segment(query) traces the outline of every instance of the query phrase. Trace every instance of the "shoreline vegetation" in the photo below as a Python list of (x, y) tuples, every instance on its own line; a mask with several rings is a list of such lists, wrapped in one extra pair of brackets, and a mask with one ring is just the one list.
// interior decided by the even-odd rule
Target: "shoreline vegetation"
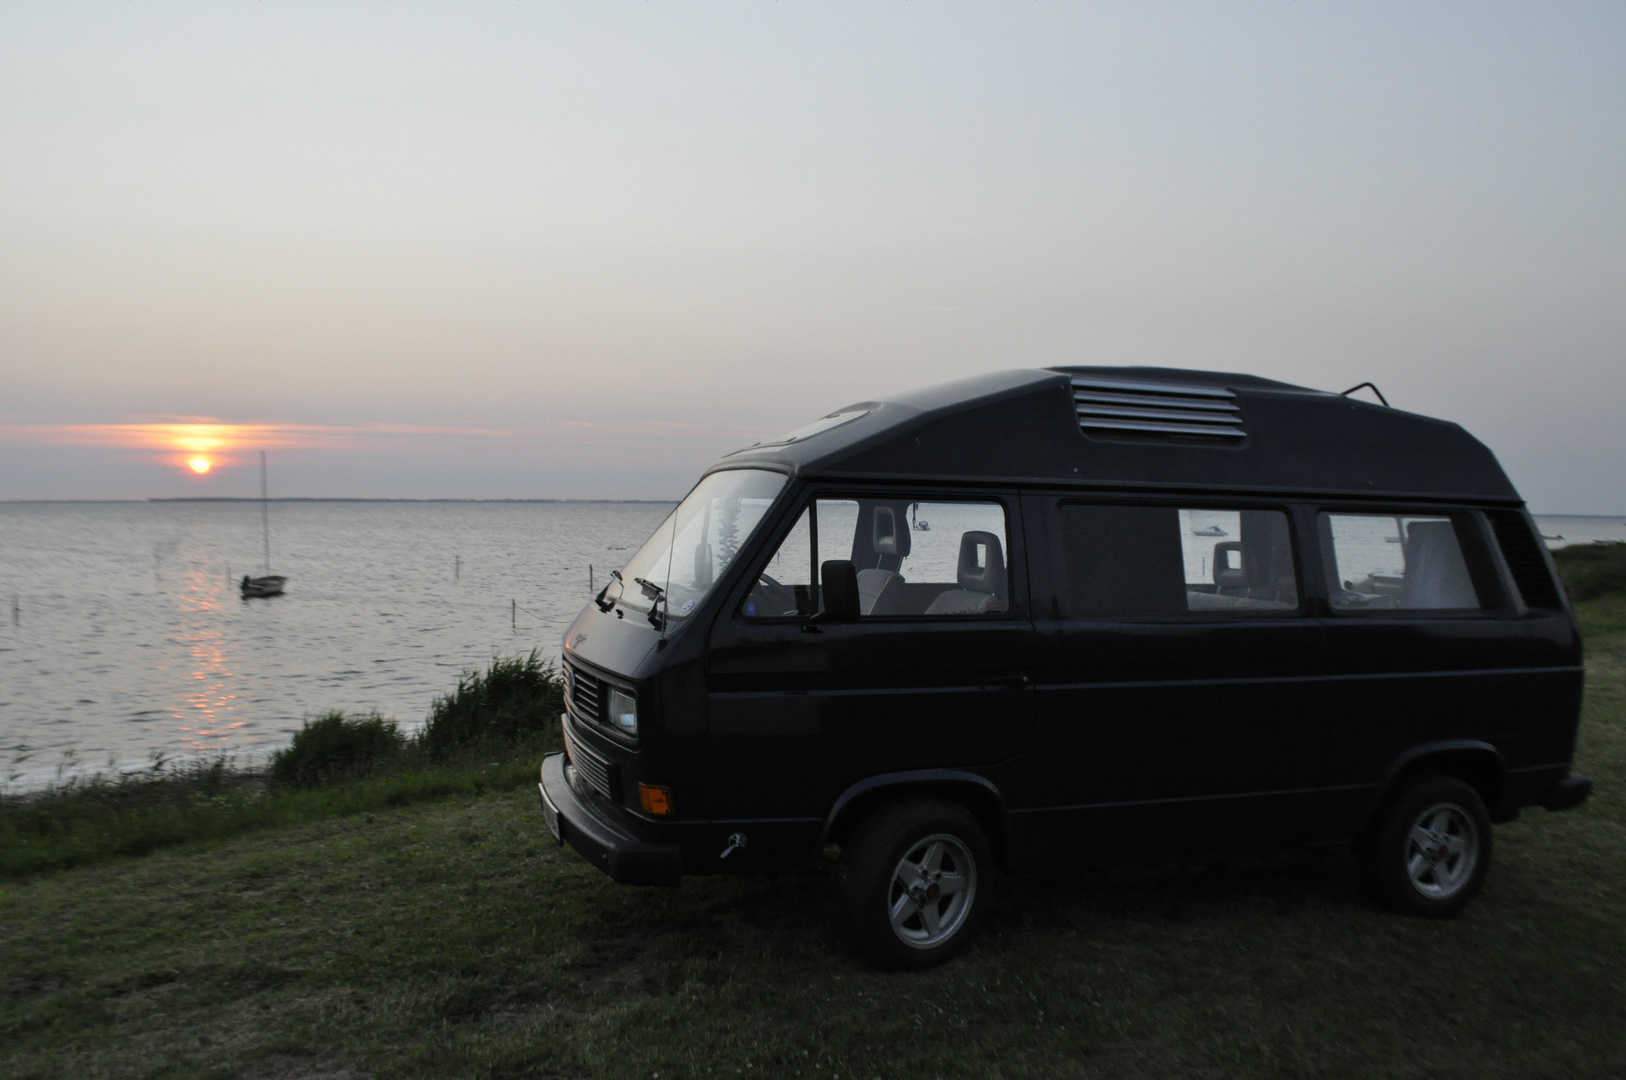
[(1626, 542), (1612, 541), (1600, 541), (1587, 544), (1573, 544), (1551, 551), (1571, 601), (1577, 603), (1598, 598), (1613, 593), (1626, 594)]
[[(279, 760), (280, 777), (243, 778), (226, 767), (129, 789), (134, 807), (118, 810), (110, 792), (60, 791), (6, 806), (77, 826), (51, 840), (55, 854), (0, 878), (0, 1075), (27, 1080), (72, 1076), (302, 1078), (508, 1077), (1045, 1078), (1382, 1076), (1422, 1080), (1626, 1076), (1626, 986), (1618, 959), (1626, 954), (1626, 590), (1618, 589), (1626, 544), (1560, 560), (1586, 643), (1587, 683), (1574, 766), (1598, 785), (1587, 804), (1562, 814), (1531, 810), (1496, 830), (1496, 864), (1476, 902), (1451, 920), (1400, 917), (1366, 900), (1344, 852), (1306, 852), (1225, 864), (1049, 872), (992, 881), (983, 931), (955, 963), (912, 976), (869, 971), (840, 944), (824, 870), (783, 877), (688, 877), (677, 890), (622, 887), (546, 835), (529, 783), (556, 726), (559, 674), (531, 657), (499, 660), (440, 699), (434, 728), (408, 738), (383, 717), (317, 718)], [(120, 834), (132, 855), (146, 835), (151, 854), (122, 857), (96, 832), (126, 812), (150, 824)]]
[(393, 721), (375, 714), (355, 717), (334, 711), (310, 721), (261, 769), (238, 769), (229, 758), (184, 762), (156, 760), (150, 768), (130, 772), (77, 775), (43, 790), (0, 795), (0, 879), (88, 864), (120, 856), (145, 855), (163, 847), (447, 798), (510, 790), (534, 781), (540, 756), (560, 745), (557, 720), (564, 706), (561, 672), (533, 651), (526, 657), (496, 658), (486, 670), (467, 672), (453, 691), (436, 699), (423, 729), (408, 737)]

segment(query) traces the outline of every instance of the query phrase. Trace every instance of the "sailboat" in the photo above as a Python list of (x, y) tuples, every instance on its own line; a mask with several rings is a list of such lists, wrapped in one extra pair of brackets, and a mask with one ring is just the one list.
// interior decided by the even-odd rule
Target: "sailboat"
[(241, 593), (244, 598), (282, 596), (287, 580), (286, 576), (270, 574), (268, 507), (268, 490), (265, 451), (260, 453), (262, 498), (262, 527), (264, 539), (264, 574), (260, 576), (245, 575), (241, 582)]

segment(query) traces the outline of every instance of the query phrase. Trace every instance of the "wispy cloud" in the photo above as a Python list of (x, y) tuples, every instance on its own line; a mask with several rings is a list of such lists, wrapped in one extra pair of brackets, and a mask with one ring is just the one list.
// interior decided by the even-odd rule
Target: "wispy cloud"
[(0, 423), (0, 440), (37, 445), (108, 447), (112, 448), (221, 451), (245, 447), (270, 448), (341, 448), (364, 439), (448, 435), (468, 437), (502, 437), (511, 433), (495, 428), (462, 426), (374, 424), (364, 425), (317, 425), (268, 422), (235, 423), (209, 418), (181, 418), (158, 421), (82, 424)]
[(714, 425), (661, 421), (600, 422), (575, 420), (545, 421), (517, 428), (460, 424), (395, 424), (321, 425), (272, 422), (230, 422), (208, 417), (174, 417), (115, 423), (0, 423), (0, 442), (16, 445), (93, 447), (161, 455), (208, 454), (225, 464), (252, 450), (342, 450), (367, 448), (394, 441), (429, 443), (444, 440), (629, 447), (700, 443), (748, 443), (766, 437), (764, 430), (736, 425)]

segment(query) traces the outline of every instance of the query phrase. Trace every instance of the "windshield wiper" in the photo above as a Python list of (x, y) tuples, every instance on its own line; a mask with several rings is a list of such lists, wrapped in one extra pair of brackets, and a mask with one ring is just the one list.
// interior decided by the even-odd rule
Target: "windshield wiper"
[(665, 620), (661, 611), (660, 601), (665, 592), (663, 588), (641, 577), (635, 577), (634, 580), (644, 594), (652, 603), (647, 617), (650, 624), (658, 630), (664, 631), (665, 625)]

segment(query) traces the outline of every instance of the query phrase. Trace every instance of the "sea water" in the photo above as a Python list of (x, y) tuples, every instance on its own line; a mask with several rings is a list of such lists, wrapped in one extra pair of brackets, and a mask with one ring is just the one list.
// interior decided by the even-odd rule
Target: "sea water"
[[(21, 788), (48, 781), (65, 762), (69, 770), (140, 766), (157, 753), (173, 757), (230, 754), (248, 763), (283, 745), (305, 720), (331, 710), (383, 713), (411, 731), (423, 722), (435, 697), (500, 655), (558, 656), (561, 635), (611, 569), (619, 569), (671, 509), (667, 503), (296, 502), (271, 503), (271, 570), (289, 577), (286, 596), (244, 601), (237, 586), (242, 574), (263, 572), (261, 507), (253, 502), (0, 503), (0, 785)], [(1626, 517), (1538, 517), (1550, 545), (1626, 538)], [(922, 557), (933, 547), (928, 535), (958, 535), (946, 517), (918, 538)], [(956, 547), (944, 547), (944, 573), (951, 576)]]

